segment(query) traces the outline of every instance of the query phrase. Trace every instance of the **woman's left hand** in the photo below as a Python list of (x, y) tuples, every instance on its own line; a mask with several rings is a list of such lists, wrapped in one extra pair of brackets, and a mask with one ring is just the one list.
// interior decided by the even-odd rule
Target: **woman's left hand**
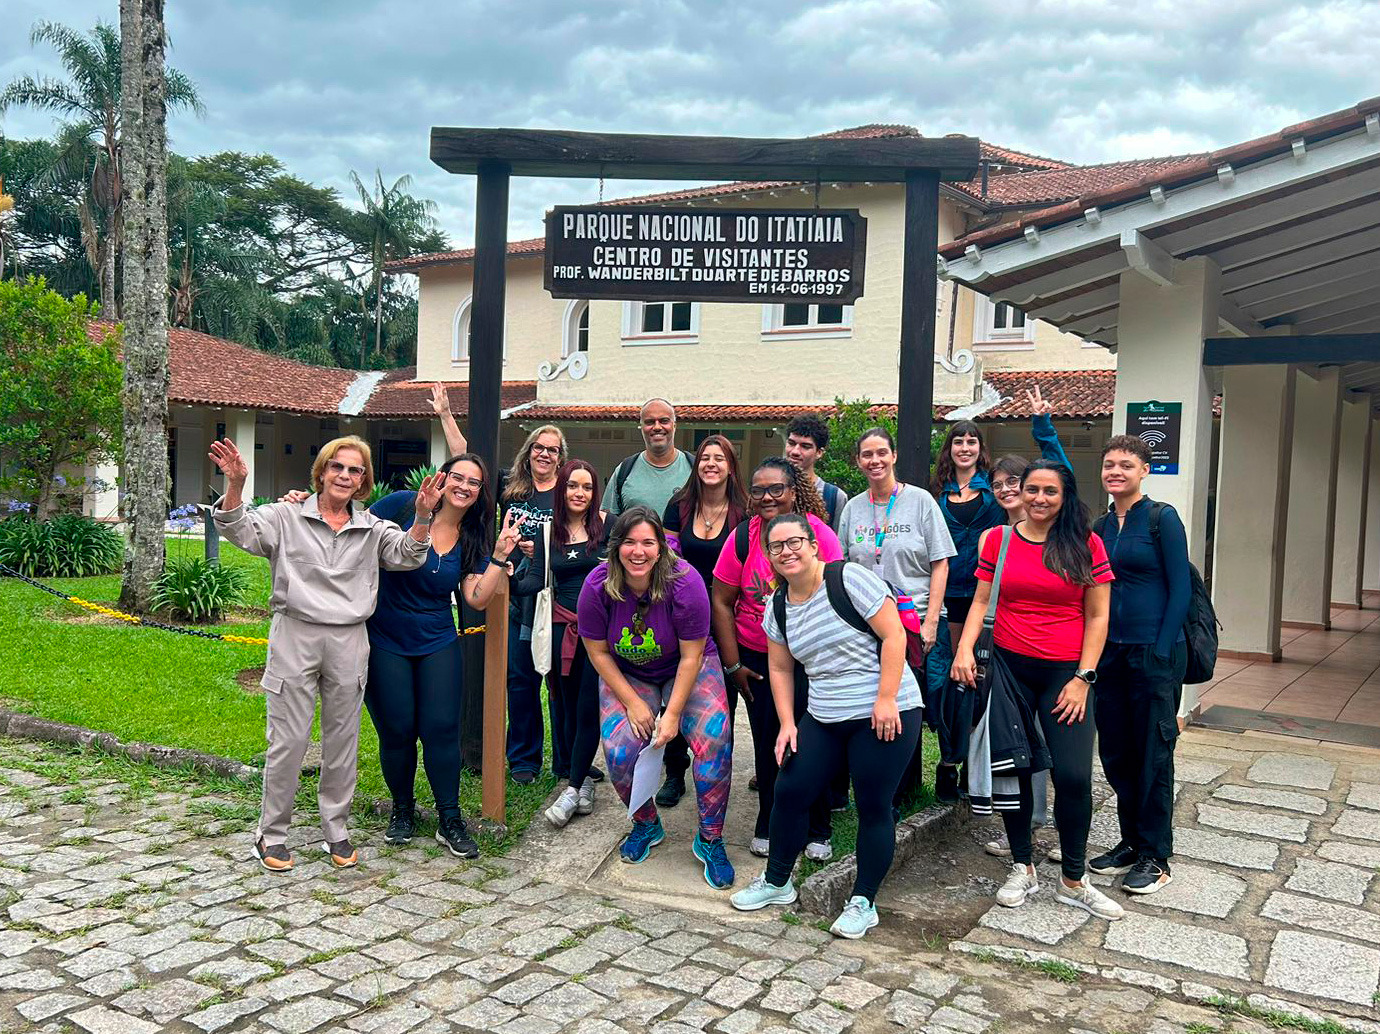
[(447, 476), (446, 474), (438, 472), (423, 479), (416, 494), (415, 509), (418, 518), (424, 518), (429, 517), (440, 503)]
[(666, 710), (661, 716), (658, 722), (656, 731), (651, 746), (657, 748), (663, 747), (678, 735), (680, 731), (681, 715)]
[(1069, 680), (1063, 688), (1052, 711), (1060, 724), (1073, 724), (1084, 720), (1086, 713), (1086, 704), (1089, 688), (1089, 684), (1076, 677)]
[(922, 623), (920, 633), (924, 650), (927, 654), (937, 644), (939, 618), (936, 616), (932, 618), (926, 618)]
[(493, 552), (493, 556), (497, 559), (504, 559), (510, 556), (517, 547), (520, 536), (520, 526), (516, 512), (510, 508), (496, 540)]
[(884, 701), (879, 698), (874, 707), (872, 715), (872, 726), (879, 740), (887, 742), (894, 741), (901, 732), (901, 720), (896, 700)]

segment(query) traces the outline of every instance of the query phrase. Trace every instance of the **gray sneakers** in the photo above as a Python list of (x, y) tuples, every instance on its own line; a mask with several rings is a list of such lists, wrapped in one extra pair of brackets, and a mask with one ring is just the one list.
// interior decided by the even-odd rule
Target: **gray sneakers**
[(583, 815), (591, 814), (594, 810), (595, 790), (595, 783), (592, 779), (587, 777), (578, 790), (576, 814)]
[(1057, 901), (1083, 909), (1100, 918), (1114, 922), (1124, 917), (1124, 908), (1109, 898), (1098, 889), (1090, 884), (1086, 876), (1076, 887), (1068, 887), (1061, 878), (1055, 882), (1055, 894)]
[(545, 817), (554, 827), (561, 828), (565, 826), (576, 812), (579, 805), (579, 794), (575, 788), (567, 786), (552, 805), (545, 810)]
[(997, 903), (1005, 907), (1014, 908), (1023, 905), (1028, 898), (1037, 892), (1039, 888), (1038, 879), (1034, 871), (1023, 864), (1014, 863), (1006, 881), (998, 891), (996, 897)]

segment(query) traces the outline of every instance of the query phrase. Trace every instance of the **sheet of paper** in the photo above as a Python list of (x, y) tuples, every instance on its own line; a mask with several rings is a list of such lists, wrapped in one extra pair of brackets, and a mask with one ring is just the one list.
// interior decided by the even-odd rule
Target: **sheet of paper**
[(631, 788), (628, 813), (630, 817), (649, 800), (654, 796), (660, 784), (665, 746), (654, 747), (649, 743), (642, 748), (635, 763)]

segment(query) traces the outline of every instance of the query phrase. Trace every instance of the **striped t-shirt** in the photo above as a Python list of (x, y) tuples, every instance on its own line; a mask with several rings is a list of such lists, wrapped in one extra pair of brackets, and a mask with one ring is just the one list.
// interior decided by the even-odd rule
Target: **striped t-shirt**
[[(819, 722), (833, 722), (870, 717), (877, 700), (880, 669), (877, 639), (852, 627), (832, 608), (824, 583), (803, 603), (794, 603), (787, 597), (785, 617), (791, 654), (803, 665), (809, 679), (808, 712)], [(844, 566), (843, 585), (859, 614), (868, 619), (877, 613), (890, 593), (886, 584), (878, 576), (853, 562)], [(897, 707), (902, 711), (923, 706), (918, 684), (908, 666), (903, 664)], [(769, 600), (764, 612), (763, 626), (766, 636), (774, 642), (784, 643)]]

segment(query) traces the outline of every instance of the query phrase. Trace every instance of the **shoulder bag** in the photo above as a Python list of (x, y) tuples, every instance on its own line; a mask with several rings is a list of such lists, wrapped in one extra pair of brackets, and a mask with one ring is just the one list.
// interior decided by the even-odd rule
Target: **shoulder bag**
[(534, 670), (543, 676), (549, 673), (552, 667), (553, 613), (554, 591), (552, 584), (551, 521), (542, 521), (542, 536), (545, 572), (543, 588), (535, 595), (532, 625), (531, 646)]

